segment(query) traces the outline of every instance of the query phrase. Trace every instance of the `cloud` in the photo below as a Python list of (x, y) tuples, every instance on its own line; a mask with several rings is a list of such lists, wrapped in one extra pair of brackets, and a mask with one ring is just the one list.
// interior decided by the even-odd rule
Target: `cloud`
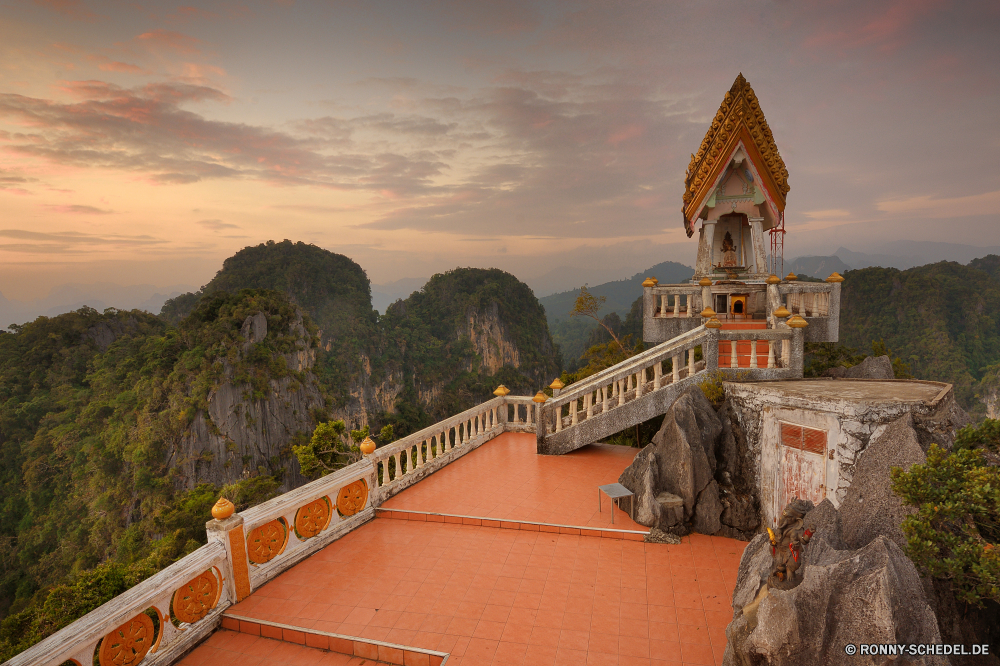
[(34, 4), (75, 19), (89, 21), (94, 19), (98, 16), (88, 9), (81, 0), (33, 0)]
[(892, 199), (887, 199), (877, 202), (876, 207), (880, 212), (895, 214), (915, 214), (920, 217), (931, 218), (944, 218), (973, 215), (996, 215), (1000, 208), (1000, 190), (971, 195), (954, 197), (933, 197), (929, 195), (922, 195)]
[[(432, 188), (431, 180), (447, 167), (434, 153), (418, 150), (410, 152), (378, 150), (324, 152), (323, 142), (260, 126), (213, 120), (182, 108), (192, 102), (228, 103), (230, 99), (224, 92), (209, 86), (175, 82), (158, 83), (127, 89), (100, 80), (64, 82), (61, 89), (77, 101), (62, 102), (7, 93), (0, 94), (0, 118), (32, 128), (33, 135), (0, 134), (0, 142), (9, 153), (40, 158), (79, 168), (104, 168), (144, 174), (150, 182), (169, 185), (224, 178), (252, 179), (283, 185), (316, 185), (326, 187), (390, 192), (397, 196), (408, 196)], [(364, 121), (396, 125), (402, 133), (432, 133), (438, 130), (424, 118), (407, 120), (389, 116)]]
[(195, 223), (207, 229), (214, 231), (219, 231), (225, 229), (241, 229), (239, 225), (229, 223), (225, 223), (221, 220), (217, 219), (208, 219), (204, 220), (200, 220)]
[(125, 235), (115, 234), (103, 235), (87, 234), (73, 231), (53, 232), (39, 232), (20, 229), (0, 229), (0, 239), (8, 239), (22, 242), (10, 243), (0, 243), (0, 251), (35, 254), (83, 254), (105, 250), (135, 250), (140, 248), (151, 249), (166, 245), (167, 241), (146, 235)]
[(111, 210), (102, 209), (86, 205), (48, 205), (45, 207), (57, 212), (71, 214), (94, 215), (106, 215), (115, 212)]
[(136, 36), (137, 41), (155, 50), (167, 50), (186, 55), (201, 54), (200, 45), (202, 41), (175, 31), (156, 29)]

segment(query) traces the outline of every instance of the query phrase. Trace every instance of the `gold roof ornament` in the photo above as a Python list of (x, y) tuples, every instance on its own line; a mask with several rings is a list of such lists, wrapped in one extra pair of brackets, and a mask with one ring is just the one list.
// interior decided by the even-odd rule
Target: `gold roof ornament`
[(721, 321), (717, 317), (713, 316), (704, 324), (706, 328), (720, 329), (722, 325)]
[(643, 281), (642, 286), (646, 288), (655, 286), (658, 282), (655, 278), (648, 277)]
[(839, 283), (844, 281), (844, 278), (837, 272), (833, 272), (825, 281), (829, 283)]
[(225, 497), (221, 497), (212, 508), (211, 512), (213, 517), (218, 520), (223, 520), (233, 515), (235, 511), (235, 507), (233, 503)]
[(705, 307), (700, 314), (700, 316), (707, 319), (716, 316), (717, 313), (710, 307)]
[(787, 281), (797, 281), (797, 275), (790, 271), (788, 275), (785, 276), (784, 280)]
[(558, 377), (548, 386), (554, 390), (560, 390), (566, 386), (561, 381)]
[(772, 274), (767, 278), (766, 283), (770, 285), (777, 284), (781, 283), (781, 279), (774, 274)]
[(537, 403), (542, 404), (546, 402), (548, 398), (542, 391), (538, 391), (534, 397), (532, 398), (533, 402)]
[(803, 328), (808, 326), (808, 322), (803, 318), (797, 315), (795, 315), (786, 322), (789, 327), (794, 328)]
[(727, 166), (741, 140), (748, 156), (764, 181), (763, 186), (778, 213), (784, 212), (788, 190), (788, 172), (778, 150), (755, 93), (743, 75), (739, 74), (730, 90), (725, 96), (696, 154), (692, 155), (686, 174), (683, 201), (684, 226), (689, 238), (694, 234), (694, 225), (719, 176)]
[(791, 312), (782, 304), (778, 309), (773, 312), (774, 316), (781, 318), (785, 318), (791, 315)]
[(363, 455), (367, 456), (374, 452), (376, 448), (376, 444), (370, 437), (366, 437), (361, 443), (359, 447)]
[(504, 397), (510, 393), (510, 391), (508, 388), (501, 384), (497, 388), (493, 393), (496, 397)]
[(707, 277), (703, 277), (699, 282), (698, 284), (703, 287), (709, 287), (713, 284), (711, 279)]

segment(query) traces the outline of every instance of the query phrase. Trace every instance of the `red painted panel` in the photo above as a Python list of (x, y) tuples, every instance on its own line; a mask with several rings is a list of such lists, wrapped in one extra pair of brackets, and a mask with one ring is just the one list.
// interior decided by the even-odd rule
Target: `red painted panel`
[(801, 426), (782, 422), (780, 425), (781, 429), (780, 440), (783, 446), (799, 449), (801, 448), (802, 434), (802, 430)]
[(809, 428), (803, 428), (803, 450), (808, 451), (822, 455), (826, 452), (826, 431)]

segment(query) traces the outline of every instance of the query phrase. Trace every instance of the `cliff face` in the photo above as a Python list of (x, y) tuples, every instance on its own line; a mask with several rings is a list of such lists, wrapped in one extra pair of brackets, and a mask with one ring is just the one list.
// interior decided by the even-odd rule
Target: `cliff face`
[(204, 481), (223, 486), (262, 473), (282, 478), (281, 492), (300, 486), (306, 482), (290, 449), (294, 436), (309, 436), (315, 427), (314, 413), (324, 408), (324, 399), (316, 377), (311, 371), (317, 356), (299, 313), (286, 332), (293, 341), (294, 349), (278, 356), (295, 375), (268, 379), (263, 397), (248, 383), (237, 378), (237, 366), (267, 339), (267, 319), (263, 311), (247, 317), (241, 329), (243, 340), (235, 361), (223, 360), (223, 377), (218, 385), (207, 396), (207, 410), (200, 410), (181, 439), (167, 451), (166, 465), (176, 472), (175, 486), (188, 491)]

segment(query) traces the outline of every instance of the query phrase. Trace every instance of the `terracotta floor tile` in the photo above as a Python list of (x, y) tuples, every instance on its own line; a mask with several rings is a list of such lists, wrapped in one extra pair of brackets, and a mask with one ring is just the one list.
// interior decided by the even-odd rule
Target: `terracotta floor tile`
[[(663, 666), (715, 664), (721, 659), (726, 627), (732, 616), (731, 594), (744, 542), (697, 535), (686, 536), (680, 545), (649, 544), (597, 536), (448, 523), (380, 518), (351, 532), (277, 577), (231, 610), (243, 616), (449, 652), (449, 666), (616, 663), (625, 666)], [(389, 500), (395, 508), (581, 526), (611, 519), (607, 507), (599, 515), (594, 502), (597, 484), (615, 481), (636, 451), (611, 447), (587, 447), (567, 456), (535, 456), (533, 435), (494, 440)], [(331, 665), (361, 663), (308, 648), (224, 630), (213, 635), (184, 659), (185, 665), (256, 666), (268, 645), (280, 646), (289, 663), (318, 663), (316, 652)], [(344, 568), (364, 567), (364, 576), (333, 575)]]

